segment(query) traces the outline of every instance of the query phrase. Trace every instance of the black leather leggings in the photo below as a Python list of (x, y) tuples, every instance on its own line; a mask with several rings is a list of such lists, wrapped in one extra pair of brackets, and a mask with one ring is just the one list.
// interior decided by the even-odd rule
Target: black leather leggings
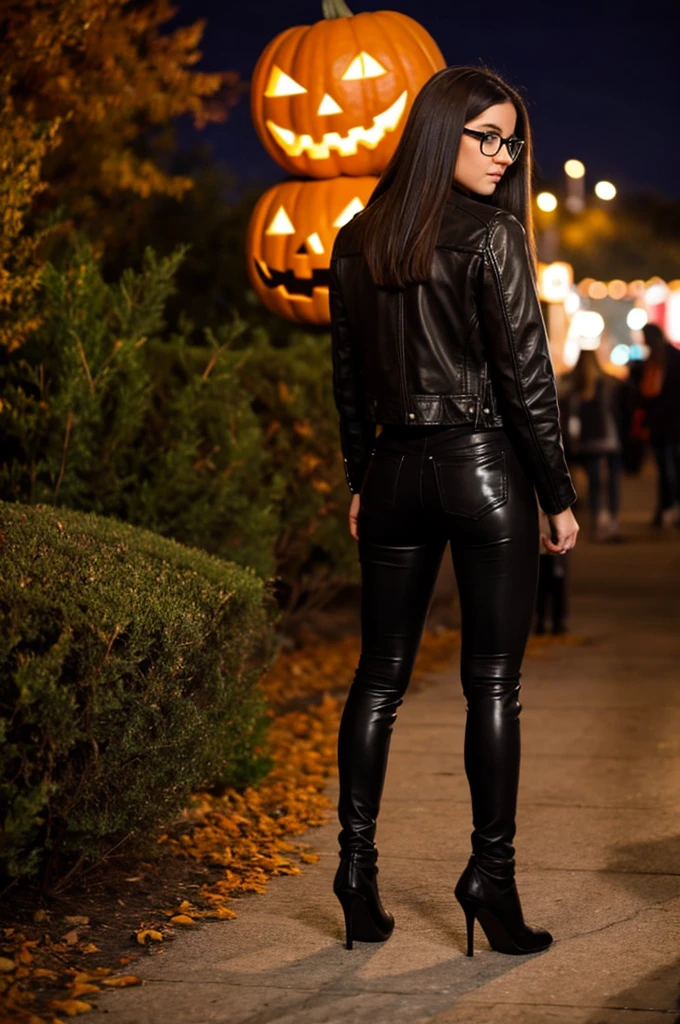
[(471, 432), (459, 427), (385, 428), (377, 438), (362, 488), (358, 524), (358, 549), (362, 575), (361, 608), (362, 650), (343, 711), (338, 737), (340, 848), (344, 850), (375, 851), (374, 838), (393, 724), (410, 679), (444, 551), (449, 542), (460, 597), (462, 642), (460, 672), (467, 705), (464, 760), (472, 801), (472, 853), (488, 871), (503, 878), (514, 877), (514, 832), (520, 760), (519, 693), (522, 661), (531, 626), (538, 579), (539, 543), (538, 507), (533, 486), (503, 428)]

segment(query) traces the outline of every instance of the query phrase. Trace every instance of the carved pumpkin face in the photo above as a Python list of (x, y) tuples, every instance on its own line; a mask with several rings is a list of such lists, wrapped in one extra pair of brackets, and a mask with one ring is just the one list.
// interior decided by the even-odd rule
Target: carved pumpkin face
[(432, 74), (446, 65), (436, 42), (419, 23), (406, 15), (391, 11), (366, 12), (353, 16), (342, 0), (324, 0), (325, 19), (311, 26), (292, 27), (278, 35), (266, 46), (253, 72), (251, 88), (251, 111), (254, 125), (265, 148), (281, 166), (293, 174), (321, 178), (338, 176), (380, 174), (394, 151), (415, 96)]
[(255, 291), (268, 309), (289, 320), (319, 324), (330, 323), (328, 292), (328, 271), (332, 247), (338, 230), (366, 205), (378, 181), (376, 176), (364, 177), (342, 177), (321, 181), (287, 181), (270, 189), (259, 198), (249, 221), (246, 243), (248, 274)]

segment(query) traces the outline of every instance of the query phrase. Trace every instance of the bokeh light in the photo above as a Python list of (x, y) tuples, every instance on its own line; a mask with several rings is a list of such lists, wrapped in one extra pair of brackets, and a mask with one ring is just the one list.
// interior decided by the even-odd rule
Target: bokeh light
[(557, 200), (553, 193), (545, 192), (540, 192), (536, 198), (536, 203), (539, 208), (540, 209), (545, 212), (551, 212), (557, 207)]
[(626, 324), (630, 330), (641, 330), (648, 320), (647, 312), (643, 309), (638, 307), (635, 307), (628, 312), (626, 319)]
[(607, 287), (608, 295), (612, 298), (617, 300), (622, 299), (627, 295), (628, 287), (627, 283), (620, 279), (615, 279), (610, 281)]
[(581, 302), (577, 287), (572, 287), (565, 298), (564, 307), (566, 313), (571, 316), (581, 307)]
[(583, 163), (576, 159), (568, 159), (564, 165), (564, 170), (567, 175), (572, 178), (582, 178), (585, 173), (585, 167)]
[(594, 188), (595, 194), (601, 199), (606, 200), (610, 200), (614, 198), (617, 190), (611, 182), (605, 181), (599, 181)]
[(645, 291), (645, 301), (650, 305), (657, 305), (665, 302), (669, 290), (665, 283), (658, 281), (653, 281)]
[(603, 317), (597, 312), (589, 310), (577, 310), (572, 317), (568, 332), (568, 338), (577, 340), (581, 349), (595, 349), (599, 347), (601, 335), (605, 326)]
[(630, 346), (620, 343), (615, 345), (610, 354), (610, 360), (615, 365), (622, 366), (629, 362), (630, 356)]
[(589, 285), (587, 293), (591, 299), (602, 299), (606, 297), (608, 293), (607, 286), (602, 281), (594, 281)]

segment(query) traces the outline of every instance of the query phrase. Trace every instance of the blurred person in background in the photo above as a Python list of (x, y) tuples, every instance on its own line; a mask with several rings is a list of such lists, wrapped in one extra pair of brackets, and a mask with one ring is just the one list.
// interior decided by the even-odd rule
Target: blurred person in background
[[(622, 441), (626, 388), (625, 383), (606, 371), (601, 364), (595, 350), (583, 348), (573, 369), (562, 376), (560, 383), (560, 417), (565, 429), (565, 450), (568, 458), (583, 466), (587, 477), (590, 539), (596, 541), (622, 541), (620, 526), (620, 497), (623, 466)], [(601, 523), (603, 482), (602, 463), (607, 464), (607, 484), (606, 505), (609, 515), (608, 526)]]
[(659, 325), (648, 323), (642, 328), (645, 344), (650, 349), (639, 384), (639, 400), (658, 471), (658, 481), (656, 507), (650, 525), (657, 527), (673, 523), (680, 524), (680, 350), (668, 339)]
[(640, 404), (640, 384), (645, 364), (643, 359), (635, 357), (630, 359), (628, 366), (628, 377), (623, 381), (622, 422), (622, 452), (624, 473), (638, 475), (643, 467), (649, 447), (649, 432), (645, 424), (645, 413)]

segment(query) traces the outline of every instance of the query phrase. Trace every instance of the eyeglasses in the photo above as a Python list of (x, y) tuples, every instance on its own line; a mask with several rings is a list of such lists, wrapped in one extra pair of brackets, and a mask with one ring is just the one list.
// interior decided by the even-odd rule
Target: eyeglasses
[(513, 162), (517, 159), (524, 145), (525, 140), (515, 136), (504, 138), (496, 132), (484, 132), (470, 129), (465, 127), (463, 132), (480, 140), (480, 149), (483, 155), (490, 156), (496, 155), (500, 150), (504, 143)]

